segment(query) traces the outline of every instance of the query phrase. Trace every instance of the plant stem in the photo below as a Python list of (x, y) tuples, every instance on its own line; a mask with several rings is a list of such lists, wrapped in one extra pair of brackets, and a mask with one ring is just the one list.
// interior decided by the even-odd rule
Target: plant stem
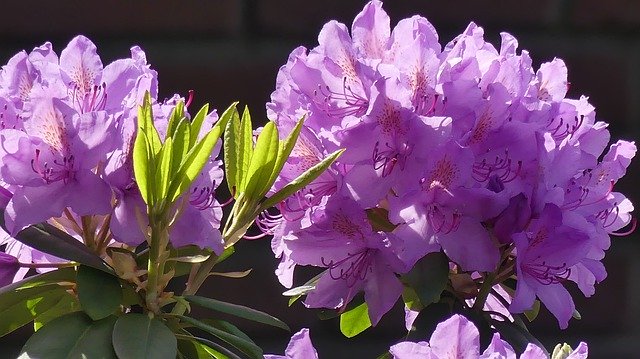
[(487, 274), (474, 303), (473, 310), (481, 311), (490, 293), (495, 277), (495, 273), (491, 273)]
[[(168, 243), (168, 232), (166, 226), (164, 226), (163, 221), (151, 220), (150, 223), (151, 234), (149, 246), (150, 248), (149, 252), (148, 267), (146, 290), (146, 303), (149, 310), (156, 314), (160, 313), (159, 298), (161, 291), (159, 287), (159, 279), (164, 273), (164, 268), (165, 260), (163, 253)], [(150, 214), (150, 219), (153, 219)]]

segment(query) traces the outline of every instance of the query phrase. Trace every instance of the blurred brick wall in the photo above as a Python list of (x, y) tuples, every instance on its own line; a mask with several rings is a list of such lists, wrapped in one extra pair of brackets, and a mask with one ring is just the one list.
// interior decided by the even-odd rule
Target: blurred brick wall
[[(161, 97), (195, 89), (195, 105), (208, 102), (221, 111), (238, 98), (249, 105), (256, 120), (265, 118), (264, 105), (273, 89), (277, 68), (285, 62), (289, 51), (301, 44), (311, 48), (317, 44), (316, 36), (324, 22), (334, 18), (348, 24), (366, 1), (360, 0), (210, 0), (102, 1), (98, 2), (62, 0), (56, 1), (23, 0), (1, 4), (3, 16), (0, 22), (0, 63), (6, 62), (11, 55), (22, 49), (30, 49), (48, 40), (59, 52), (75, 34), (84, 34), (94, 40), (105, 63), (128, 54), (129, 47), (135, 43), (146, 50), (149, 62), (159, 73)], [(585, 93), (597, 109), (599, 118), (610, 122), (613, 136), (633, 140), (640, 134), (640, 0), (496, 0), (476, 1), (387, 0), (385, 6), (394, 23), (404, 17), (418, 13), (427, 17), (438, 29), (442, 45), (474, 21), (485, 28), (486, 38), (498, 45), (500, 31), (510, 32), (519, 39), (520, 47), (530, 51), (536, 66), (555, 57), (564, 58), (568, 67), (572, 98)], [(533, 331), (548, 343), (566, 340), (575, 345), (578, 339), (589, 341), (593, 358), (637, 358), (640, 346), (640, 246), (637, 236), (614, 240), (605, 262), (610, 277), (597, 288), (595, 296), (587, 300), (576, 295), (577, 306), (584, 318), (580, 321), (572, 321), (569, 330), (560, 332), (555, 321), (546, 314), (533, 325)], [(238, 255), (225, 265), (234, 270), (254, 268), (253, 274), (242, 280), (214, 279), (206, 290), (208, 295), (256, 307), (283, 318), (296, 330), (308, 325), (323, 358), (374, 357), (398, 337), (402, 328), (401, 311), (399, 307), (378, 326), (352, 341), (340, 337), (337, 321), (319, 322), (311, 311), (304, 310), (300, 304), (287, 309), (286, 300), (278, 295), (283, 291), (272, 273), (276, 265), (266, 240), (239, 244)], [(289, 335), (242, 322), (243, 326), (269, 351), (283, 351)], [(638, 204), (640, 196), (636, 186), (640, 172), (640, 161), (636, 160), (619, 188)], [(28, 330), (0, 340), (0, 357), (14, 357)]]

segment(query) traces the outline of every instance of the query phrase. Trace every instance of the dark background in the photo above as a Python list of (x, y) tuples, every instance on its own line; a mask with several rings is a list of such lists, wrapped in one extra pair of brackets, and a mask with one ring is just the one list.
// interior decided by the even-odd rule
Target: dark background
[[(58, 54), (75, 34), (84, 34), (96, 43), (104, 63), (129, 55), (130, 46), (137, 44), (146, 51), (149, 63), (159, 72), (160, 98), (195, 90), (194, 109), (207, 101), (222, 112), (232, 101), (240, 99), (251, 107), (254, 120), (265, 119), (264, 104), (273, 90), (277, 71), (293, 48), (301, 44), (311, 48), (317, 44), (316, 36), (324, 22), (335, 18), (349, 25), (366, 1), (332, 0), (311, 1), (289, 0), (253, 0), (66, 1), (21, 0), (2, 3), (0, 7), (0, 64), (22, 49), (28, 50), (50, 40)], [(481, 1), (443, 0), (387, 0), (385, 5), (394, 25), (399, 19), (418, 13), (427, 17), (437, 28), (443, 45), (464, 29), (470, 20), (484, 27), (486, 38), (499, 48), (499, 32), (506, 31), (516, 36), (522, 49), (528, 49), (536, 66), (555, 57), (564, 59), (569, 69), (570, 98), (585, 94), (596, 107), (599, 119), (609, 122), (613, 138), (636, 139), (640, 129), (640, 0), (503, 0)], [(238, 280), (213, 278), (203, 292), (212, 297), (251, 306), (282, 318), (296, 331), (302, 327), (310, 327), (312, 336), (322, 358), (374, 358), (398, 339), (403, 331), (402, 312), (398, 305), (379, 325), (353, 340), (340, 337), (337, 319), (320, 323), (315, 314), (298, 303), (289, 308), (273, 272), (277, 262), (273, 257), (267, 240), (240, 243), (237, 247), (238, 254), (225, 264), (228, 270), (254, 269), (248, 278)], [(583, 317), (581, 321), (571, 320), (569, 330), (561, 332), (546, 310), (533, 325), (532, 331), (547, 344), (566, 341), (575, 346), (580, 339), (588, 341), (593, 358), (639, 358), (640, 349), (640, 248), (636, 235), (614, 239), (612, 247), (604, 261), (610, 277), (597, 287), (596, 295), (587, 300), (576, 294), (577, 306)], [(237, 322), (268, 352), (282, 353), (290, 334), (245, 322)], [(640, 161), (636, 160), (617, 188), (638, 204), (640, 195), (634, 185), (640, 173)], [(0, 340), (0, 357), (13, 358), (28, 334), (28, 328)]]

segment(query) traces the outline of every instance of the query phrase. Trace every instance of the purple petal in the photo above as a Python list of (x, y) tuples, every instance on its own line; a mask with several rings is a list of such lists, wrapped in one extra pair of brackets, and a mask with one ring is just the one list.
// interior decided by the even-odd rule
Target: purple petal
[(102, 62), (97, 54), (97, 47), (87, 38), (81, 35), (72, 39), (69, 43), (66, 48), (62, 50), (60, 57), (60, 67), (62, 71), (63, 79), (67, 84), (74, 84), (70, 87), (76, 86), (82, 98), (92, 90), (93, 86), (102, 82), (101, 78), (103, 67)]
[(445, 321), (438, 324), (429, 341), (429, 343), (435, 356), (444, 358), (452, 356), (459, 359), (477, 359), (480, 351), (479, 332), (475, 325), (463, 316), (459, 315), (454, 315)]
[(417, 343), (409, 342), (402, 342), (394, 345), (390, 347), (389, 352), (393, 355), (393, 359), (434, 359), (439, 358), (433, 354), (433, 353), (427, 342), (422, 341)]

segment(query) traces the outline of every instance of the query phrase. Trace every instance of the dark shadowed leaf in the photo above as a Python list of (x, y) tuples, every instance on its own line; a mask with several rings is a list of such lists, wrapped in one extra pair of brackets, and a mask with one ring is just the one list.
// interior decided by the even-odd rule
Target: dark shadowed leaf
[(113, 346), (119, 359), (175, 359), (177, 354), (177, 340), (174, 334), (164, 323), (157, 319), (152, 319), (146, 315), (134, 313), (128, 313), (118, 318), (113, 331)]
[(430, 304), (438, 301), (442, 292), (445, 288), (448, 278), (449, 269), (448, 260), (445, 254), (441, 252), (434, 252), (426, 255), (418, 261), (410, 271), (401, 277), (402, 282), (413, 289), (417, 295), (422, 305), (426, 307)]
[(111, 341), (112, 333), (116, 317), (110, 317), (94, 322), (82, 312), (75, 312), (55, 319), (45, 325), (28, 340), (22, 350), (20, 358), (75, 359), (93, 358), (100, 359), (116, 359)]
[(184, 298), (191, 303), (196, 305), (216, 311), (236, 316), (242, 318), (261, 323), (281, 328), (290, 332), (288, 325), (277, 318), (263, 312), (250, 308), (239, 305), (199, 296), (187, 295)]
[[(42, 223), (25, 228), (13, 237), (26, 245), (38, 250), (58, 257), (90, 266), (103, 271), (111, 273), (111, 268), (98, 256), (92, 252), (84, 245), (76, 239), (65, 232), (47, 223)], [(4, 220), (4, 212), (0, 216), (0, 226), (6, 231)]]
[(262, 349), (252, 342), (210, 325), (195, 319), (189, 317), (178, 315), (182, 322), (188, 324), (205, 331), (226, 342), (247, 355), (251, 358), (258, 359), (262, 359)]
[(114, 276), (87, 266), (81, 266), (78, 268), (77, 281), (77, 291), (80, 304), (85, 312), (94, 320), (102, 319), (112, 314), (118, 309), (123, 300), (123, 292), (118, 278)]
[(80, 305), (76, 297), (72, 295), (67, 292), (65, 292), (60, 298), (56, 304), (51, 308), (43, 313), (37, 316), (34, 321), (34, 330), (36, 331), (49, 322), (54, 319), (69, 313), (75, 312), (81, 310)]

